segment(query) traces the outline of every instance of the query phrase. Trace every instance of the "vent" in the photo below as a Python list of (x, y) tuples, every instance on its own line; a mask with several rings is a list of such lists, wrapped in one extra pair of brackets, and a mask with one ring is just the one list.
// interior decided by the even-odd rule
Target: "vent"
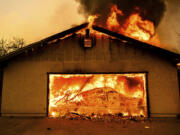
[(90, 48), (91, 46), (92, 48), (92, 42), (91, 38), (85, 38), (84, 41), (84, 47)]
[(86, 35), (84, 39), (84, 47), (90, 48), (91, 46), (92, 48), (92, 40), (90, 36), (90, 30), (88, 29), (86, 29)]

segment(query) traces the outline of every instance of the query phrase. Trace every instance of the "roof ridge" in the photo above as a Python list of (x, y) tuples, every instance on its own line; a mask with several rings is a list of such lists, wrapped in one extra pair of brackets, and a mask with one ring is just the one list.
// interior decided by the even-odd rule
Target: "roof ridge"
[(28, 45), (24, 47), (10, 53), (9, 53), (6, 55), (0, 57), (0, 63), (1, 63), (9, 59), (22, 53), (25, 51), (32, 50), (30, 49), (35, 48), (39, 46), (42, 46), (48, 42), (54, 40), (58, 38), (58, 39), (66, 36), (67, 35), (72, 34), (70, 33), (74, 33), (88, 26), (88, 23), (83, 23), (83, 24), (73, 27), (69, 29), (53, 35), (43, 39), (34, 43)]
[(93, 29), (99, 32), (104, 33), (113, 37), (115, 37), (119, 39), (124, 40), (131, 42), (139, 43), (144, 46), (141, 47), (148, 46), (150, 48), (156, 48), (160, 50), (166, 51), (175, 55), (178, 55), (180, 58), (180, 54), (176, 53), (172, 51), (170, 51), (168, 50), (154, 45), (146, 43), (147, 42), (143, 42), (139, 40), (134, 39), (130, 37), (123, 35), (119, 33), (108, 30), (104, 28), (100, 27), (96, 25), (93, 25)]
[[(84, 23), (82, 24), (77, 26), (53, 35), (43, 39), (39, 41), (26, 46), (10, 53), (6, 55), (0, 57), (0, 63), (2, 63), (14, 57), (27, 51), (31, 50), (35, 48), (42, 47), (47, 43), (53, 40), (57, 39), (62, 38), (68, 35), (76, 32), (84, 28), (88, 27), (88, 24), (90, 23)], [(163, 55), (167, 54), (167, 55), (176, 59), (175, 61), (178, 62), (180, 62), (180, 54), (178, 54), (174, 52), (158, 47), (152, 45), (135, 39), (128, 37), (123, 35), (106, 29), (95, 25), (93, 25), (92, 28), (93, 29), (99, 32), (104, 33), (108, 35), (116, 38), (122, 40), (124, 40), (131, 44), (133, 43), (135, 45), (142, 48), (151, 49), (157, 51)]]

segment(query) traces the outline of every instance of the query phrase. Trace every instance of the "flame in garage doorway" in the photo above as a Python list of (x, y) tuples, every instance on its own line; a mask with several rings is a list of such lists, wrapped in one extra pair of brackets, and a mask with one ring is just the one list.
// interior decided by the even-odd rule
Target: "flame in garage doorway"
[(71, 113), (74, 113), (91, 117), (93, 115), (98, 115), (102, 116), (108, 114), (114, 115), (119, 114), (122, 116), (142, 116), (147, 117), (147, 110), (146, 91), (146, 87), (145, 74), (138, 73), (140, 74), (49, 74), (49, 92), (50, 90), (49, 98), (49, 117), (59, 117), (67, 115)]

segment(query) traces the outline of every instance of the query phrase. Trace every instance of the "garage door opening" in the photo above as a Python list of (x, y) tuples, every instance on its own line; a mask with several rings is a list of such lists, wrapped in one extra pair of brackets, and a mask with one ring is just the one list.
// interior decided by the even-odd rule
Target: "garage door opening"
[(48, 116), (51, 117), (62, 117), (70, 114), (74, 114), (86, 116), (91, 117), (109, 115), (117, 115), (123, 117), (148, 117), (147, 104), (146, 78), (146, 73), (129, 73), (127, 74), (49, 74), (49, 96), (48, 101), (49, 99)]

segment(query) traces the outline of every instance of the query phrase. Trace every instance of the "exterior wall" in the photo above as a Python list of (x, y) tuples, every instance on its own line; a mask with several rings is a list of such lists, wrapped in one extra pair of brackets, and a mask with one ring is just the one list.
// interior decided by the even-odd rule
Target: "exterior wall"
[(75, 37), (71, 37), (63, 40), (55, 44), (48, 45), (37, 52), (22, 55), (11, 60), (4, 69), (2, 100), (2, 116), (47, 116), (47, 110), (47, 73), (50, 72), (74, 73), (119, 72), (148, 72), (148, 84), (149, 106), (150, 113), (152, 117), (167, 117), (176, 116), (179, 112), (179, 92), (176, 66), (161, 56), (134, 46), (119, 42), (118, 40), (104, 39), (100, 39), (96, 41), (96, 46), (86, 49), (80, 46), (79, 38)]
[(2, 82), (3, 78), (3, 69), (4, 68), (0, 67), (0, 117), (1, 115), (1, 107), (2, 103), (1, 105), (2, 99), (2, 90), (3, 80)]

